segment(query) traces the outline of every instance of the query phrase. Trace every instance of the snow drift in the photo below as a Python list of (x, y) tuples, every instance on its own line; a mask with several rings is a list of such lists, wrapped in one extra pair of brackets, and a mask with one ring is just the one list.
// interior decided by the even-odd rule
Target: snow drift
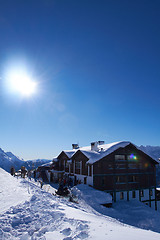
[[(128, 240), (128, 239), (133, 240), (137, 239), (146, 240), (159, 240), (160, 234), (155, 232), (140, 229), (121, 223), (113, 218), (104, 215), (92, 208), (95, 206), (100, 206), (101, 201), (94, 201), (93, 195), (94, 197), (95, 195), (93, 188), (85, 199), (85, 186), (81, 184), (80, 188), (74, 191), (80, 191), (81, 198), (78, 204), (69, 202), (68, 199), (57, 197), (50, 193), (43, 190), (36, 186), (34, 181), (29, 182), (24, 179), (17, 179), (11, 176), (0, 168), (0, 186), (2, 199), (0, 197), (0, 239), (7, 240), (57, 240), (90, 239), (95, 240), (99, 239), (104, 240), (115, 240), (119, 239)], [(92, 196), (92, 203), (93, 207), (89, 205), (91, 201)], [(157, 212), (157, 219), (160, 218), (159, 214)], [(101, 195), (100, 198), (104, 198), (105, 195)], [(146, 207), (145, 209), (146, 213), (147, 214)]]

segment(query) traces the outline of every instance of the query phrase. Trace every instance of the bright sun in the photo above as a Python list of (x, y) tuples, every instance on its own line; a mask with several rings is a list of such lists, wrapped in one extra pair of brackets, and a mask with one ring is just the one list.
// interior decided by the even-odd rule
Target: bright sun
[(9, 82), (10, 88), (14, 91), (19, 93), (24, 96), (29, 96), (35, 93), (36, 92), (36, 88), (37, 86), (36, 82), (32, 80), (32, 78), (28, 76), (25, 72), (13, 72), (8, 75), (10, 75), (9, 78)]

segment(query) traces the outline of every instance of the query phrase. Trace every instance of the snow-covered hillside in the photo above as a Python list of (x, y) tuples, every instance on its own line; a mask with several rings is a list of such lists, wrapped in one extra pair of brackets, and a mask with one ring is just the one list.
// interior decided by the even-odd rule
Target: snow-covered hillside
[[(74, 192), (77, 193), (79, 204), (69, 202), (67, 199), (54, 196), (50, 193), (42, 190), (32, 182), (28, 182), (24, 179), (16, 179), (0, 168), (0, 193), (2, 197), (0, 199), (0, 239), (7, 240), (71, 240), (75, 239), (110, 240), (115, 240), (119, 239), (128, 240), (128, 239), (133, 240), (137, 239), (146, 240), (159, 240), (160, 236), (159, 230), (160, 220), (160, 214), (154, 211), (141, 203), (136, 208), (137, 213), (132, 211), (132, 203), (130, 204), (130, 208), (127, 208), (128, 218), (132, 218), (133, 215), (137, 215), (136, 219), (140, 222), (142, 227), (148, 229), (146, 230), (138, 228), (121, 223), (118, 221), (120, 208), (112, 208), (108, 209), (99, 204), (101, 199), (94, 200), (93, 188), (91, 192), (83, 185), (79, 188), (74, 188)], [(107, 217), (108, 211), (115, 214), (115, 218)], [(152, 212), (152, 219), (150, 216), (149, 212)], [(138, 220), (138, 215), (140, 212), (140, 220)], [(104, 194), (99, 196), (104, 199)], [(100, 212), (104, 209), (104, 215)], [(154, 230), (158, 232), (149, 231), (147, 230)], [(123, 208), (122, 212), (126, 210)]]

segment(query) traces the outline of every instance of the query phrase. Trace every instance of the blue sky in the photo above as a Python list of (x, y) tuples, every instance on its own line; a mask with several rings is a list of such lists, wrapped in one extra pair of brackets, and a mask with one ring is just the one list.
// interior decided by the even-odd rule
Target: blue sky
[[(104, 0), (31, 0), (26, 1), (16, 0), (1, 0), (0, 15), (0, 124), (0, 147), (7, 151), (11, 151), (24, 159), (47, 158), (51, 159), (64, 149), (71, 149), (71, 144), (78, 142), (80, 146), (89, 145), (91, 141), (103, 140), (107, 143), (116, 141), (127, 140), (139, 145), (160, 145), (160, 139), (160, 50), (160, 1), (136, 0)], [(26, 97), (10, 92), (7, 88), (7, 73), (13, 66), (17, 69), (26, 66), (28, 74), (32, 76), (38, 84), (36, 93), (30, 97)]]

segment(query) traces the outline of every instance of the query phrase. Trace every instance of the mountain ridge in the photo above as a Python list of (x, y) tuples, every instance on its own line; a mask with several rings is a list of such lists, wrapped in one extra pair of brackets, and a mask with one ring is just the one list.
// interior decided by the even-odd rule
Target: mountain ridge
[(29, 160), (25, 161), (25, 160), (18, 157), (11, 152), (5, 152), (1, 147), (0, 150), (0, 167), (5, 170), (5, 171), (10, 172), (11, 167), (14, 167), (16, 171), (22, 167), (20, 166), (24, 166), (28, 169), (36, 168), (41, 165), (52, 161), (53, 160), (45, 159), (41, 159)]
[(153, 158), (157, 160), (160, 158), (160, 146), (156, 146), (146, 145), (147, 146), (142, 145), (138, 148)]

